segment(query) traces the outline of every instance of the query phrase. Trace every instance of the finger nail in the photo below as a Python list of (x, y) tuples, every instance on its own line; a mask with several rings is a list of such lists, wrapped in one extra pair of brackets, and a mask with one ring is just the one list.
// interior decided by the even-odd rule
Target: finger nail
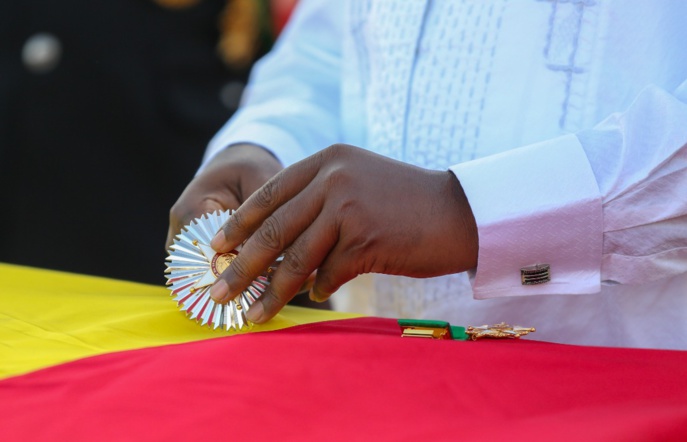
[(210, 289), (210, 296), (217, 302), (221, 302), (223, 298), (227, 295), (228, 291), (228, 285), (223, 279), (219, 279)]
[(261, 301), (256, 301), (249, 309), (246, 314), (246, 318), (250, 321), (255, 323), (259, 323), (264, 313), (264, 307)]
[(326, 301), (329, 297), (330, 295), (317, 291), (313, 288), (309, 291), (309, 296), (310, 300), (317, 302), (322, 302)]
[(226, 241), (226, 237), (222, 229), (215, 236), (212, 240), (210, 245), (215, 251), (219, 251), (223, 246)]

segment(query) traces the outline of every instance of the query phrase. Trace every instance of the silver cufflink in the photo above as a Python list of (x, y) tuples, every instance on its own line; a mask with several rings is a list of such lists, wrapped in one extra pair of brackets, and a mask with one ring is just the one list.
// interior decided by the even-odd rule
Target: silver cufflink
[(521, 275), (521, 279), (522, 285), (533, 285), (545, 283), (550, 281), (550, 264), (536, 264), (538, 265), (527, 266), (520, 269)]

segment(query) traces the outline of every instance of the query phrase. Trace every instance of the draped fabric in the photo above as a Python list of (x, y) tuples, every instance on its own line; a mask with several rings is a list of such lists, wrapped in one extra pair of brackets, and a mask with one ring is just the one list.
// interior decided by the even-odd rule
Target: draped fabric
[[(199, 326), (185, 317), (171, 300), (168, 290), (163, 287), (89, 276), (42, 270), (19, 266), (0, 264), (0, 379), (80, 358), (123, 350), (172, 344), (227, 336), (226, 332)], [(251, 331), (256, 332), (274, 330), (317, 321), (354, 317), (359, 315), (313, 310), (288, 306), (276, 318), (267, 324), (254, 326)]]
[(463, 440), (506, 438), (510, 440), (684, 440), (687, 436), (687, 352), (677, 351), (590, 347), (544, 343), (529, 339), (514, 341), (441, 341), (401, 337), (396, 320), (372, 317), (317, 321), (344, 317), (338, 314), (288, 308), (270, 325), (272, 332), (229, 335), (201, 328), (177, 313), (163, 288), (0, 265), (3, 288), (0, 297), (0, 365), (4, 379), (0, 380), (0, 440), (195, 440), (210, 437), (216, 440)]

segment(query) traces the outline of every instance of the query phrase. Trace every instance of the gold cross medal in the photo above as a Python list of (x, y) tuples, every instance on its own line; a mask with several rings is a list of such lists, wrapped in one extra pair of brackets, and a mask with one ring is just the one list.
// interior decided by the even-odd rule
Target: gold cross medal
[(398, 323), (401, 329), (401, 337), (413, 337), (450, 340), (477, 340), (485, 338), (496, 339), (519, 339), (520, 337), (536, 331), (535, 328), (516, 326), (511, 326), (503, 322), (493, 325), (471, 326), (464, 327), (460, 326), (453, 326), (447, 322), (435, 320), (403, 319), (399, 319)]
[(209, 289), (221, 274), (239, 254), (240, 246), (228, 253), (217, 253), (209, 245), (212, 239), (222, 226), (232, 216), (233, 210), (209, 213), (195, 219), (176, 236), (166, 259), (165, 277), (174, 300), (180, 308), (191, 319), (202, 325), (209, 325), (214, 328), (237, 331), (249, 328), (252, 324), (246, 319), (245, 314), (250, 307), (264, 292), (270, 283), (272, 273), (283, 258), (279, 258), (259, 276), (237, 297), (225, 304), (216, 303), (210, 296)]

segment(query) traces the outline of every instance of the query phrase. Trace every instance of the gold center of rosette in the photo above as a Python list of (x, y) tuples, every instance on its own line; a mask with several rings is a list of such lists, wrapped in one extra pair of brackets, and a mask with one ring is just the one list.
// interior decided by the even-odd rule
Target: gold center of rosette
[(213, 256), (211, 263), (211, 268), (214, 275), (218, 277), (230, 266), (233, 261), (237, 256), (238, 252), (233, 251), (227, 253), (217, 254)]

